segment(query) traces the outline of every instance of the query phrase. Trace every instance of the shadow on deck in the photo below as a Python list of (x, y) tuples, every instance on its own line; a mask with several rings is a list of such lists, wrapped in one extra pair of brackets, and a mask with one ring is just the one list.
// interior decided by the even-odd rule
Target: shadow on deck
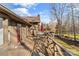
[(20, 42), (21, 46), (25, 49), (30, 51), (31, 53), (32, 51), (24, 42)]

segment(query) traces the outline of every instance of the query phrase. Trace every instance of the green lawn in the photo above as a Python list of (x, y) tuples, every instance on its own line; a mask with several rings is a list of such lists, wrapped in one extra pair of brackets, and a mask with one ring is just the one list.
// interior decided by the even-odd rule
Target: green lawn
[(55, 39), (56, 41), (64, 47), (69, 51), (73, 53), (74, 55), (79, 56), (79, 47), (76, 47), (72, 45), (70, 45), (58, 39)]
[[(74, 35), (72, 34), (64, 34), (64, 36), (68, 36), (69, 37), (74, 38)], [(76, 39), (78, 39), (79, 41), (79, 34), (76, 34)]]

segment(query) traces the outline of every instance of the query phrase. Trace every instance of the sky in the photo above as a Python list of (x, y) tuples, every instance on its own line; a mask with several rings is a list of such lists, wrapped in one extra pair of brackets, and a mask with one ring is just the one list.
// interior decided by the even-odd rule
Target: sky
[(50, 18), (51, 12), (50, 14), (51, 8), (51, 3), (4, 3), (3, 5), (7, 7), (9, 9), (15, 13), (20, 16), (37, 16), (39, 13), (41, 21), (41, 22), (45, 23), (49, 23), (50, 22)]
[[(59, 8), (59, 3), (55, 3), (57, 4), (53, 3), (52, 4), (50, 3), (4, 3), (3, 5), (5, 6), (9, 9), (15, 13), (20, 16), (37, 16), (39, 13), (41, 22), (46, 23), (47, 23), (51, 22), (51, 15), (51, 11), (53, 6), (56, 5), (57, 10), (58, 12), (62, 10), (62, 7), (61, 9), (57, 9)], [(69, 12), (69, 8), (68, 10), (69, 7), (65, 7), (64, 10), (64, 15), (63, 13), (64, 16)], [(79, 4), (75, 4), (75, 3), (73, 4), (77, 7), (75, 9), (79, 11)], [(57, 22), (55, 20), (57, 20), (53, 18), (55, 17), (53, 17), (55, 15), (52, 15), (52, 17), (54, 20), (52, 21), (53, 23), (54, 21)], [(68, 6), (70, 4), (65, 4)], [(62, 5), (61, 3), (60, 5)], [(77, 11), (77, 13), (78, 13), (78, 12)]]

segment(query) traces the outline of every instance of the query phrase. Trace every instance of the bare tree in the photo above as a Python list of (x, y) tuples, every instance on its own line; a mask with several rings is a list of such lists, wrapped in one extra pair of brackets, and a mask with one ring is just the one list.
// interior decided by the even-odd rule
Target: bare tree
[(52, 4), (52, 13), (57, 21), (58, 22), (56, 26), (57, 32), (59, 35), (62, 35), (62, 19), (64, 12), (66, 4)]
[(65, 19), (64, 19), (62, 23), (63, 23), (62, 27), (62, 31), (64, 35), (65, 34), (67, 33), (68, 35), (69, 31), (69, 23), (70, 17), (69, 13), (63, 18), (67, 18)]
[(76, 40), (76, 30), (75, 25), (74, 14), (74, 8), (75, 8), (74, 4), (70, 4), (71, 13), (72, 19), (72, 28), (73, 28), (74, 40)]
[[(52, 10), (51, 15), (52, 13), (52, 18), (55, 20), (57, 20), (56, 29), (56, 33), (60, 35), (64, 34), (65, 33), (69, 34), (73, 34), (74, 38), (74, 40), (78, 39), (76, 38), (76, 34), (78, 34), (79, 30), (79, 26), (78, 28), (79, 24), (79, 21), (78, 23), (79, 19), (79, 12), (78, 14), (79, 10), (79, 4), (61, 4), (57, 3), (59, 4), (52, 4)], [(78, 10), (77, 11), (77, 9), (78, 9)], [(78, 20), (77, 21), (77, 19), (78, 19)]]

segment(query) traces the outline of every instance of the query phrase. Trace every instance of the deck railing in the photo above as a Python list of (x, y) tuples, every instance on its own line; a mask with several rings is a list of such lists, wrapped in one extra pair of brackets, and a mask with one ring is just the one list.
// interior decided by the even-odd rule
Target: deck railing
[(55, 41), (54, 36), (50, 33), (45, 33), (41, 35), (37, 35), (34, 39), (34, 43), (35, 41), (34, 47), (32, 53), (34, 52), (36, 55), (40, 55), (49, 56), (73, 56), (73, 54), (61, 45), (57, 42)]

